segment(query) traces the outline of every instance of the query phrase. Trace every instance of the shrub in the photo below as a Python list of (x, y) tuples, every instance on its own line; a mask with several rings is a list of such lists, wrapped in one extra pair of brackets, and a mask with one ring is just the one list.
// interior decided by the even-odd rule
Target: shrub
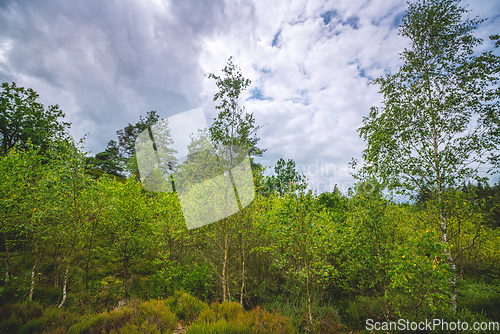
[(336, 311), (332, 308), (328, 308), (322, 317), (316, 323), (313, 328), (313, 332), (317, 333), (326, 334), (334, 334), (342, 332), (342, 326), (340, 317)]
[(114, 306), (118, 304), (121, 298), (117, 295), (111, 294), (102, 294), (104, 295), (99, 295), (97, 296), (94, 304), (94, 308), (96, 312), (102, 312), (111, 310)]
[(161, 333), (166, 332), (173, 331), (177, 323), (177, 319), (164, 302), (155, 300), (141, 303), (134, 301), (120, 308), (116, 308), (111, 311), (92, 316), (79, 324), (72, 326), (68, 332), (73, 333), (108, 333), (112, 332), (117, 333), (157, 332)]
[(18, 331), (22, 326), (32, 319), (36, 319), (42, 316), (42, 308), (37, 302), (31, 302), (26, 304), (18, 303), (3, 306), (0, 310), (0, 333), (14, 333)]
[(284, 333), (294, 333), (294, 329), (289, 318), (282, 315), (262, 310), (258, 307), (256, 309), (246, 312), (241, 308), (240, 304), (231, 302), (224, 302), (220, 304), (212, 304), (210, 308), (202, 311), (197, 319), (187, 333), (264, 333)]
[(293, 333), (294, 329), (289, 318), (282, 315), (278, 313), (271, 313), (265, 310), (262, 310), (258, 307), (246, 313), (241, 314), (236, 321), (236, 323), (246, 324), (250, 329), (251, 327), (253, 333), (275, 333), (280, 334)]
[(464, 280), (459, 287), (459, 293), (458, 304), (459, 308), (464, 308), (469, 310), (474, 313), (480, 314), (481, 313), (485, 313), (490, 320), (496, 321), (500, 321), (500, 289), (497, 281), (492, 284), (487, 284), (483, 282), (479, 282), (474, 280)]
[(225, 302), (221, 303), (218, 303), (212, 304), (212, 308), (215, 312), (218, 320), (221, 320), (232, 321), (238, 318), (244, 311), (240, 304), (235, 302)]
[(194, 324), (185, 334), (240, 334), (253, 333), (247, 328), (238, 328), (238, 325), (226, 322), (225, 320), (221, 320), (216, 322), (209, 325)]
[(66, 309), (60, 309), (54, 306), (53, 307), (49, 307), (43, 310), (43, 314), (41, 318), (30, 321), (24, 326), (20, 329), (20, 333), (57, 333), (55, 332), (65, 333), (70, 326), (76, 323), (79, 315)]
[(365, 327), (366, 319), (372, 319), (375, 321), (387, 321), (384, 314), (384, 308), (385, 302), (383, 298), (381, 297), (357, 296), (354, 300), (350, 301), (348, 306), (344, 313), (344, 319), (345, 323), (354, 328), (361, 329)]
[(166, 305), (170, 308), (181, 321), (186, 322), (190, 322), (194, 320), (203, 310), (208, 309), (208, 305), (204, 303), (198, 299), (183, 291), (176, 291), (173, 296), (169, 297), (166, 301)]
[(331, 305), (321, 303), (319, 298), (313, 301), (311, 307), (311, 311), (313, 319), (313, 323), (311, 327), (306, 299), (291, 301), (284, 295), (279, 295), (270, 303), (266, 305), (266, 309), (272, 312), (283, 315), (290, 319), (292, 326), (301, 332), (316, 333), (335, 333), (336, 330), (340, 330), (343, 326), (341, 322), (341, 318), (335, 309), (333, 309)]
[(57, 288), (41, 286), (36, 286), (38, 287), (34, 290), (33, 299), (40, 303), (42, 305), (54, 305), (61, 301), (62, 296), (62, 292), (61, 289)]
[(198, 317), (195, 322), (197, 324), (212, 324), (220, 320), (228, 321), (232, 321), (238, 318), (244, 311), (239, 303), (231, 302), (225, 302), (221, 303), (215, 303), (211, 304), (210, 308), (203, 310)]

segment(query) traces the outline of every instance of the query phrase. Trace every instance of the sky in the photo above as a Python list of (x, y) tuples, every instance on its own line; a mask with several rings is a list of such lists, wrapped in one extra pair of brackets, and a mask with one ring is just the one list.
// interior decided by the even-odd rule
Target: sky
[[(217, 90), (214, 80), (207, 77), (208, 72), (220, 75), (230, 56), (251, 84), (242, 94), (240, 102), (262, 128), (258, 131), (259, 147), (267, 150), (257, 161), (266, 166), (273, 166), (279, 158), (294, 159), (298, 170), (308, 178), (309, 187), (319, 192), (331, 191), (336, 184), (343, 193), (354, 184), (348, 165), (352, 158), (360, 161), (365, 142), (359, 138), (357, 130), (372, 106), (381, 106), (382, 97), (377, 86), (369, 84), (371, 79), (395, 72), (402, 63), (399, 55), (410, 43), (397, 32), (407, 4), (401, 0), (336, 0), (332, 1), (274, 0), (188, 0), (176, 1), (154, 0), (112, 0), (108, 1), (82, 0), (56, 0), (18, 1), (0, 0), (0, 82), (14, 82), (19, 86), (33, 88), (40, 96), (39, 101), (46, 106), (58, 104), (71, 124), (70, 133), (77, 140), (85, 136), (85, 150), (93, 154), (104, 150), (108, 141), (117, 139), (116, 131), (136, 122), (149, 111), (154, 110), (163, 119), (201, 106), (209, 126), (217, 113), (213, 97)], [(500, 0), (471, 0), (461, 2), (462, 6), (468, 5), (469, 17), (488, 18), (475, 33), (486, 41), (478, 51), (494, 49), (487, 36), (500, 32)]]

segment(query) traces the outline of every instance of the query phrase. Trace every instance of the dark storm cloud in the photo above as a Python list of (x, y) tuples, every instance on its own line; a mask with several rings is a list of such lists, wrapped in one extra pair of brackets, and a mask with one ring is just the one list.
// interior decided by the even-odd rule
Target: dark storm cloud
[(199, 65), (200, 39), (217, 31), (224, 14), (224, 1), (209, 1), (195, 0), (173, 2), (153, 1), (146, 3), (142, 1), (22, 1), (2, 2), (0, 6), (0, 56), (0, 82), (13, 81), (36, 90), (45, 104), (60, 104), (73, 124), (72, 133), (77, 138), (89, 132), (86, 146), (95, 152), (103, 149), (106, 142), (116, 137), (115, 132), (129, 122), (134, 123), (149, 110), (156, 110), (163, 118), (199, 106), (199, 95), (203, 73)]

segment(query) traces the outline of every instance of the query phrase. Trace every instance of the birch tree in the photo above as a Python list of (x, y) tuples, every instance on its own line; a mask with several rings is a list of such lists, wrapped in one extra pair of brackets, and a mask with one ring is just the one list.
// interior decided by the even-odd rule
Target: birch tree
[[(381, 110), (373, 106), (368, 117), (363, 118), (363, 125), (358, 129), (360, 136), (368, 143), (363, 155), (365, 163), (360, 174), (376, 176), (390, 189), (412, 196), (418, 191), (429, 190), (436, 199), (442, 241), (453, 273), (456, 269), (455, 258), (451, 255), (448, 214), (443, 204), (444, 195), (447, 190), (458, 186), (471, 179), (484, 180), (478, 176), (478, 168), (497, 158), (500, 137), (496, 134), (500, 109), (498, 95), (498, 76), (500, 58), (489, 51), (478, 54), (475, 49), (483, 42), (472, 33), (483, 20), (464, 18), (468, 10), (459, 6), (458, 0), (420, 0), (410, 3), (400, 27), (400, 34), (410, 40), (410, 47), (400, 54), (404, 64), (397, 72), (374, 80), (384, 97)], [(456, 309), (455, 273), (451, 281), (452, 293), (451, 308)]]
[[(255, 134), (260, 127), (255, 125), (255, 120), (252, 113), (245, 112), (244, 107), (239, 105), (239, 99), (242, 92), (247, 89), (251, 81), (243, 77), (240, 69), (235, 65), (231, 56), (223, 70), (224, 77), (218, 76), (212, 73), (208, 74), (209, 78), (214, 79), (219, 90), (212, 100), (220, 102), (215, 108), (220, 111), (209, 129), (211, 138), (221, 151), (230, 153), (223, 155), (229, 168), (222, 167), (228, 173), (234, 189), (235, 184), (231, 169), (247, 153), (254, 169), (256, 165), (252, 161), (252, 157), (262, 156), (263, 150), (257, 147), (258, 139)], [(250, 219), (244, 213), (242, 205), (236, 191), (235, 192), (240, 212), (234, 220), (239, 238), (241, 266), (240, 302), (243, 306), (243, 296), (245, 289), (245, 261), (248, 253), (246, 245), (247, 237), (245, 231), (249, 229)], [(229, 252), (231, 239), (229, 235), (232, 231), (229, 225), (230, 219), (223, 219), (219, 224), (223, 248), (222, 279), (223, 301), (227, 300), (230, 296), (227, 268), (230, 256)]]

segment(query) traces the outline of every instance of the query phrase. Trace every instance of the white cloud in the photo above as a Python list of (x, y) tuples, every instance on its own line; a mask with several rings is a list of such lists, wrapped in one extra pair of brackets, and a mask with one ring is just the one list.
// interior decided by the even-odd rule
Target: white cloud
[[(217, 89), (214, 82), (202, 75), (211, 72), (220, 73), (230, 55), (253, 85), (241, 97), (246, 110), (253, 113), (259, 125), (267, 124), (259, 131), (260, 147), (268, 149), (261, 160), (264, 165), (272, 165), (281, 157), (294, 159), (307, 173), (312, 187), (321, 190), (336, 182), (341, 187), (353, 183), (345, 168), (351, 158), (360, 158), (365, 143), (358, 137), (356, 130), (372, 105), (380, 105), (381, 99), (377, 87), (369, 85), (369, 79), (396, 70), (401, 63), (398, 55), (408, 43), (398, 34), (397, 26), (407, 5), (401, 0), (271, 1), (267, 0), (209, 1), (200, 0), (172, 1), (161, 0), (139, 1), (77, 1), (43, 0), (37, 2), (7, 1), (0, 5), (0, 82), (13, 81), (36, 90), (45, 104), (59, 104), (73, 124), (71, 133), (78, 138), (88, 132), (87, 147), (95, 152), (103, 150), (108, 140), (116, 138), (115, 131), (154, 109), (164, 118), (202, 105), (209, 124), (216, 115), (212, 98)], [(469, 8), (476, 14), (492, 17), (482, 25), (477, 34), (484, 38), (498, 31), (500, 16), (500, 2), (493, 0), (472, 0)], [(250, 99), (258, 91), (266, 100)]]
[[(255, 15), (257, 19), (237, 28), (235, 32), (217, 36), (205, 41), (204, 68), (221, 68), (228, 55), (239, 55), (236, 59), (244, 74), (254, 82), (244, 98), (250, 98), (252, 89), (258, 88), (263, 97), (271, 99), (264, 101), (251, 99), (244, 102), (248, 111), (253, 112), (259, 124), (267, 124), (260, 132), (261, 146), (268, 149), (262, 160), (264, 164), (272, 165), (279, 157), (291, 158), (304, 168), (313, 188), (319, 184), (332, 182), (343, 183), (352, 182), (351, 177), (340, 169), (344, 170), (352, 157), (359, 158), (364, 145), (355, 132), (371, 105), (381, 102), (376, 87), (368, 86), (369, 76), (380, 76), (386, 69), (395, 70), (399, 64), (398, 53), (405, 47), (405, 41), (398, 37), (395, 21), (403, 13), (405, 6), (400, 2), (375, 1), (354, 3), (350, 1), (332, 3), (306, 2), (257, 1), (255, 5)], [(251, 30), (251, 40), (240, 42), (239, 30)], [(329, 10), (337, 12), (327, 26), (321, 15)], [(316, 161), (324, 165), (324, 175), (314, 172)], [(208, 87), (214, 83), (205, 82), (205, 94), (216, 93)], [(329, 174), (325, 175), (327, 165), (331, 166)], [(335, 164), (337, 172), (332, 171)]]

